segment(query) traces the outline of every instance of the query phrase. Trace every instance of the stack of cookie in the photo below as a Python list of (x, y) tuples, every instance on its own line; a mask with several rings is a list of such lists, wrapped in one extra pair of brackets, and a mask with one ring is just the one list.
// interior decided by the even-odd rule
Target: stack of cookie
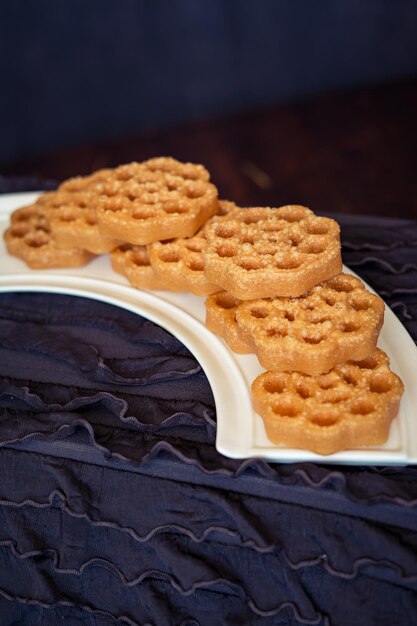
[(16, 211), (12, 214), (10, 227), (5, 234), (6, 245), (10, 253), (20, 257), (32, 268), (74, 267), (86, 262), (94, 255), (110, 252), (125, 242), (140, 246), (174, 237), (190, 237), (218, 210), (217, 188), (209, 181), (209, 175), (204, 166), (182, 163), (170, 158), (155, 158), (142, 163), (133, 163), (112, 169), (100, 170), (89, 176), (72, 178), (62, 183), (56, 191), (44, 193), (33, 205)]
[(57, 191), (43, 194), (34, 205), (14, 211), (5, 238), (8, 251), (24, 260), (33, 268), (81, 266), (96, 254), (110, 253), (113, 268), (136, 288), (191, 292), (199, 296), (206, 296), (207, 328), (220, 335), (236, 353), (254, 353), (265, 370), (252, 384), (254, 408), (263, 418), (267, 435), (274, 444), (307, 449), (320, 454), (330, 454), (346, 448), (377, 445), (386, 441), (392, 419), (396, 415), (403, 390), (402, 382), (389, 368), (388, 358), (376, 345), (383, 321), (384, 305), (379, 297), (368, 292), (360, 280), (342, 272), (339, 226), (334, 220), (316, 215), (309, 209), (299, 206), (239, 208), (232, 202), (221, 201), (206, 169), (201, 165), (179, 162), (171, 158), (158, 158), (99, 171), (87, 177), (73, 178), (61, 184)]

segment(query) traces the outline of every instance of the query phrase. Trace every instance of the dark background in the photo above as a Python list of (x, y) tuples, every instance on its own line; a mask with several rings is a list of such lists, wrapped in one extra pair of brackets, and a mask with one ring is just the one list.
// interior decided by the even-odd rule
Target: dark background
[(26, 176), (26, 186), (48, 185), (74, 174), (83, 174), (102, 166), (164, 154), (205, 163), (222, 194), (242, 203), (275, 204), (302, 202), (317, 209), (417, 216), (416, 178), (417, 44), (417, 2), (413, 0), (21, 0), (0, 2), (0, 65), (2, 92), (0, 100), (0, 172), (2, 180)]

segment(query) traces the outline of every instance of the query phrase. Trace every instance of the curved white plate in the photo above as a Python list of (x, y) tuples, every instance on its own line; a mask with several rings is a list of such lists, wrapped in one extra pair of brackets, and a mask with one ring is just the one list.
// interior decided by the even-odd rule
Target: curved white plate
[[(82, 268), (63, 270), (31, 270), (19, 259), (9, 256), (1, 238), (0, 247), (0, 292), (13, 291), (35, 291), (70, 294), (101, 300), (139, 314), (161, 325), (181, 340), (200, 362), (210, 382), (216, 403), (217, 427), (216, 448), (224, 455), (235, 458), (262, 457), (274, 462), (295, 462), (308, 461), (345, 464), (399, 465), (417, 463), (417, 388), (414, 375), (417, 370), (417, 348), (405, 329), (390, 309), (386, 307), (384, 324), (378, 345), (390, 356), (392, 369), (401, 376), (406, 386), (398, 416), (393, 422), (388, 440), (383, 446), (348, 450), (327, 456), (321, 456), (307, 451), (275, 446), (267, 439), (261, 418), (253, 411), (250, 392), (251, 381), (263, 370), (255, 355), (235, 355), (224, 342), (206, 329), (204, 325), (205, 312), (204, 299), (187, 293), (149, 292), (131, 288), (125, 279), (112, 270), (108, 254), (98, 257)], [(0, 195), (0, 232), (7, 227), (10, 211), (33, 201), (38, 193)]]

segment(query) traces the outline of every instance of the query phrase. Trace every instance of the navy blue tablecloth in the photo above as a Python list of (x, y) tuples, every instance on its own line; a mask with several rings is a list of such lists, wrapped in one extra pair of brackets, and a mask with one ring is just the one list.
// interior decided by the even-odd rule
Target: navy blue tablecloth
[[(368, 624), (409, 626), (417, 622), (417, 467), (336, 467), (324, 464), (271, 464), (261, 460), (231, 460), (215, 451), (216, 415), (211, 389), (198, 362), (173, 336), (148, 321), (105, 303), (64, 295), (8, 293), (0, 297), (0, 625), (55, 625), (65, 619), (67, 624), (99, 626), (118, 624), (140, 625), (297, 624), (337, 625)], [(417, 341), (417, 222), (337, 215), (342, 231), (344, 262), (361, 275), (383, 297)]]

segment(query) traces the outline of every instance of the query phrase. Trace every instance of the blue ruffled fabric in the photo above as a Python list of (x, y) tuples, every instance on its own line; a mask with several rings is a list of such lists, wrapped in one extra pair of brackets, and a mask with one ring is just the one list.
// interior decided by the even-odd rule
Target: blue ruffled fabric
[[(46, 625), (66, 620), (69, 624), (103, 625), (319, 624), (415, 624), (417, 609), (417, 468), (340, 467), (310, 464), (270, 464), (261, 460), (231, 460), (215, 451), (216, 416), (213, 396), (203, 371), (191, 353), (166, 331), (128, 312), (99, 302), (64, 295), (1, 294), (0, 300), (0, 624)], [(337, 216), (342, 228), (344, 260), (380, 293), (417, 340), (417, 225), (409, 221)]]

